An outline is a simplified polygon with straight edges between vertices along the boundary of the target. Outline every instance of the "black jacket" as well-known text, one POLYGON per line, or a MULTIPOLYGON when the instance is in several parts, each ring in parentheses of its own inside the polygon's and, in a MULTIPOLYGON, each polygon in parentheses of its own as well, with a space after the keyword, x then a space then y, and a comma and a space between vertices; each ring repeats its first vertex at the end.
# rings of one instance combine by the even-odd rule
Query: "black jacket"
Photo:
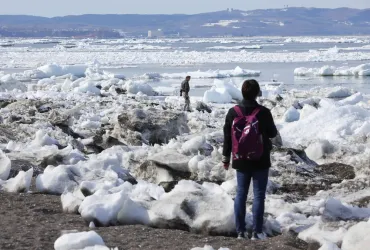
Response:
POLYGON ((184 80, 181 84, 181 91, 187 94, 189 93, 190 89, 189 81, 188 80, 184 80))
MULTIPOLYGON (((260 107, 261 109, 257 116, 259 123, 259 129, 263 136, 264 148, 263 154, 260 160, 256 161, 244 160, 236 160, 232 162, 232 167, 237 170, 250 169, 260 169, 267 168, 271 167, 271 163, 270 154, 272 148, 272 144, 269 138, 273 138, 277 136, 277 130, 270 110, 265 107, 260 105, 254 100, 252 101, 248 100, 244 100, 240 106, 242 111, 244 115, 249 115, 253 112, 256 107, 260 107)), ((229 163, 232 150, 232 140, 231 131, 233 122, 237 115, 233 107, 229 111, 226 117, 224 128, 224 136, 223 159, 223 163, 229 163)))

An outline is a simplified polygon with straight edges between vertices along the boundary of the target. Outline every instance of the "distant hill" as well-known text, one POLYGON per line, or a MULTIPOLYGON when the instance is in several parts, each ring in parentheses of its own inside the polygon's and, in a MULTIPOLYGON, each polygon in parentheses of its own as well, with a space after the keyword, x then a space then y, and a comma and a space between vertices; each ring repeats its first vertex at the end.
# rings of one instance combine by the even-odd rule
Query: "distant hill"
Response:
POLYGON ((248 11, 231 10, 191 15, 135 15, 131 14, 123 15, 97 15, 91 14, 87 15, 58 17, 50 18, 31 16, 19 16, 4 15, 0 16, 0 35, 5 36, 31 37, 50 36, 81 36, 116 37, 121 35, 132 36, 146 36, 148 31, 160 29, 168 36, 180 33, 181 36, 201 37, 220 36, 261 36, 332 35, 370 35, 370 9, 363 10, 346 8, 330 9, 308 8, 288 8, 286 9, 268 9, 248 11))

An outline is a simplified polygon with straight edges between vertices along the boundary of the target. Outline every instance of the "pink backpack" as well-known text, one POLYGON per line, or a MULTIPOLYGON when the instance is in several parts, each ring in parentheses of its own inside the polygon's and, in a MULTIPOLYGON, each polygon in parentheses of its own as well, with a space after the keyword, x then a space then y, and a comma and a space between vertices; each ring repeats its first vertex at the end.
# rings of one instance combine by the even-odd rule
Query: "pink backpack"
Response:
POLYGON ((256 116, 260 111, 260 107, 256 108, 251 115, 245 116, 242 112, 239 106, 235 106, 234 109, 238 116, 234 119, 232 127, 232 152, 233 160, 259 160, 263 153, 263 139, 259 129, 259 122, 256 116))

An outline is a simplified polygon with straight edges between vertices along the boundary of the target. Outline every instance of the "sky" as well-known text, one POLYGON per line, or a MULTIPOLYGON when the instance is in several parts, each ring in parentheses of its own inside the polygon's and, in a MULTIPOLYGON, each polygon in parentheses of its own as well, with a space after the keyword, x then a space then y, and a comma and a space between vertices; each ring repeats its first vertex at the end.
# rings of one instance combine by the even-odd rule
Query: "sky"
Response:
POLYGON ((230 8, 245 10, 273 8, 282 8, 286 5, 293 7, 306 7, 335 8, 339 7, 364 8, 370 8, 370 0, 259 0, 255 1, 241 0, 1 0, 0 14, 22 14, 44 16, 48 17, 57 16, 87 14, 180 14, 190 14, 217 11, 230 8))

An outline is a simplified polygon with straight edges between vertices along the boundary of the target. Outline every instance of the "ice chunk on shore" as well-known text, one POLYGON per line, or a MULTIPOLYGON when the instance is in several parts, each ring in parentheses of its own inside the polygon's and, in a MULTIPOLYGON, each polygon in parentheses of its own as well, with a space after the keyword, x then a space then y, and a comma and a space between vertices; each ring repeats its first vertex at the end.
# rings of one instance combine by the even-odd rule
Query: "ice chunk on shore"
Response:
MULTIPOLYGON (((165 166, 173 170, 183 172, 187 172, 189 171, 188 167, 188 163, 190 159, 189 157, 179 153, 173 150, 169 149, 170 150, 164 150, 160 152, 149 157, 148 156, 148 160, 153 161, 163 166, 165 166)), ((202 143, 202 138, 195 137, 195 138, 191 140, 190 144, 189 141, 183 144, 185 152, 195 152, 188 148, 190 145, 194 145, 194 146, 198 145, 202 143), (191 151, 186 151, 186 150, 190 150, 191 151), (197 140, 200 139, 200 141, 197 140)))
POLYGON ((43 72, 45 74, 43 78, 49 78, 53 76, 61 76, 65 75, 70 74, 77 76, 85 76, 85 72, 89 66, 85 65, 60 65, 53 63, 55 64, 48 64, 40 67, 36 70, 43 72))
POLYGON ((37 85, 54 85, 56 82, 57 81, 53 78, 46 78, 39 80, 37 83, 37 85))
POLYGON ((362 126, 355 130, 355 134, 362 136, 370 137, 370 122, 368 121, 366 121, 362 126))
POLYGON ((331 198, 325 203, 325 208, 323 212, 323 216, 327 219, 332 220, 351 220, 366 219, 370 218, 370 208, 361 208, 353 206, 347 205, 342 204, 340 201, 332 198, 331 198))
POLYGON ((290 147, 297 147, 302 146, 306 147, 319 140, 326 140, 333 145, 343 146, 348 145, 354 134, 361 131, 363 126, 364 132, 368 131, 364 122, 369 122, 369 118, 370 114, 368 110, 359 106, 354 106, 350 105, 344 106, 338 106, 337 102, 325 99, 320 101, 320 108, 316 111, 303 119, 301 117, 297 122, 291 123, 285 123, 279 131, 284 141, 284 144, 290 147))
POLYGON ((70 177, 70 172, 67 168, 66 166, 61 165, 57 167, 52 166, 48 166, 44 171, 44 173, 38 176, 36 180, 36 188, 38 191, 53 194, 61 194, 63 193, 70 188, 77 185, 70 177))
POLYGON ((20 91, 25 91, 27 88, 24 84, 16 80, 13 76, 8 74, 9 75, 0 75, 0 90, 1 92, 14 90, 17 89, 22 90, 20 91))
POLYGON ((125 192, 121 190, 121 192, 110 194, 102 194, 96 193, 86 198, 81 204, 79 208, 79 212, 85 221, 89 222, 93 221, 99 224, 104 226, 120 224, 142 224, 147 225, 149 221, 147 210, 143 207, 131 200, 125 192))
POLYGON ((321 76, 333 76, 335 71, 335 68, 330 66, 324 66, 318 70, 318 75, 321 76))
POLYGON ((93 121, 89 120, 91 121, 85 121, 81 123, 81 128, 90 129, 97 129, 101 127, 101 123, 99 122, 93 121))
POLYGON ((283 119, 285 122, 294 122, 299 120, 300 118, 300 114, 294 107, 290 107, 284 114, 283 119))
MULTIPOLYGON (((190 249, 193 250, 215 250, 212 246, 208 245, 203 246, 205 247, 197 247, 190 249)), ((231 249, 227 248, 222 247, 217 250, 229 250, 231 249)))
POLYGON ((311 115, 312 114, 316 112, 317 110, 316 108, 310 105, 304 105, 300 113, 300 119, 305 119, 311 115))
POLYGON ((313 143, 307 147, 305 151, 308 157, 314 161, 319 160, 325 156, 325 154, 327 154, 333 151, 334 147, 326 140, 320 140, 318 141, 313 143))
POLYGON ((277 97, 277 96, 282 94, 283 92, 283 84, 277 85, 279 86, 274 85, 271 83, 266 83, 266 85, 261 86, 261 88, 262 96, 266 98, 273 99, 277 97))
POLYGON ((360 102, 364 99, 363 95, 361 93, 358 93, 354 94, 338 102, 339 104, 344 105, 354 105, 360 102))
POLYGON ((43 131, 42 130, 38 130, 36 133, 35 138, 32 143, 34 144, 32 145, 43 147, 41 146, 45 146, 58 145, 59 143, 58 141, 52 138, 47 134, 43 131))
POLYGON ((370 64, 363 64, 358 66, 354 68, 353 67, 353 71, 354 71, 356 75, 363 76, 370 76, 370 64))
POLYGON ((345 98, 351 96, 353 94, 353 90, 352 90, 348 88, 342 87, 337 87, 330 89, 330 90, 326 95, 327 98, 345 98))
POLYGON ((203 183, 203 186, 192 181, 182 180, 175 187, 172 191, 161 196, 159 200, 154 202, 154 204, 149 211, 153 218, 152 223, 155 225, 160 225, 172 221, 176 221, 180 224, 184 223, 194 230, 199 231, 203 231, 203 230, 221 233, 230 232, 234 230, 234 223, 233 200, 219 185, 211 183, 203 183))
POLYGON ((367 249, 370 245, 370 221, 368 222, 361 222, 357 224, 350 228, 343 238, 342 249, 343 250, 362 250, 367 249))
POLYGON ((7 75, 1 76, 0 77, 0 83, 7 84, 13 84, 17 82, 18 81, 11 76, 13 75, 8 74, 7 75))
POLYGON ((95 83, 89 80, 87 80, 85 81, 80 83, 80 86, 74 89, 74 92, 79 93, 89 93, 95 95, 100 95, 101 93, 100 89, 96 87, 95 83))
POLYGON ((80 205, 85 197, 83 195, 80 190, 78 190, 74 192, 66 192, 61 195, 61 199, 63 210, 66 213, 77 213, 80 205))
POLYGON ((1 184, 1 179, 0 182, 0 187, 1 187, 7 192, 15 193, 28 192, 30 188, 33 174, 33 168, 32 168, 27 171, 28 172, 20 171, 16 177, 9 179, 1 184))
POLYGON ((232 97, 226 89, 217 89, 216 87, 212 87, 211 89, 206 91, 204 94, 203 98, 203 102, 208 103, 231 103, 232 101, 232 97))
POLYGON ((198 153, 199 149, 205 144, 206 140, 204 136, 197 136, 185 142, 182 146, 182 151, 185 153, 191 153, 195 154, 198 153))
MULTIPOLYGON (((62 235, 62 236, 58 238, 54 244, 54 249, 57 250, 82 250, 88 248, 86 247, 91 247, 100 246, 105 247, 105 244, 102 238, 94 231, 90 231, 88 232, 70 233, 62 235)), ((95 248, 91 248, 89 249, 93 249, 95 248)))
POLYGON ((339 229, 335 230, 328 230, 322 222, 318 222, 313 226, 299 233, 298 238, 299 238, 309 243, 313 243, 317 242, 321 245, 323 245, 329 242, 337 244, 341 243, 343 238, 347 231, 345 228, 341 227, 339 229))
POLYGON ((117 216, 120 209, 122 205, 128 197, 124 192, 114 193, 115 194, 103 195, 95 194, 88 197, 82 202, 79 208, 79 212, 84 220, 88 222, 94 221, 101 225, 105 226, 117 224, 117 216))
POLYGON ((337 245, 331 242, 326 242, 317 250, 341 250, 337 245))
POLYGON ((234 100, 243 100, 243 97, 240 89, 237 88, 232 82, 228 82, 228 83, 224 81, 215 79, 217 80, 214 80, 214 84, 217 89, 225 89, 234 100))
POLYGON ((242 94, 240 89, 239 89, 231 82, 226 82, 221 80, 215 79, 214 82, 214 86, 209 90, 204 93, 203 100, 204 102, 221 103, 229 103, 233 100, 231 99, 238 100, 242 100, 243 98, 242 94))
POLYGON ((127 91, 127 93, 136 95, 137 94, 140 92, 148 96, 152 96, 156 95, 156 93, 152 87, 148 84, 146 83, 129 81, 124 85, 124 87, 127 91))
POLYGON ((8 179, 10 173, 11 167, 11 162, 10 160, 2 150, 0 150, 0 180, 4 180, 4 181, 8 179))
POLYGON ((317 71, 317 69, 301 67, 300 68, 296 68, 294 71, 294 75, 297 76, 306 76, 315 75, 317 71))

